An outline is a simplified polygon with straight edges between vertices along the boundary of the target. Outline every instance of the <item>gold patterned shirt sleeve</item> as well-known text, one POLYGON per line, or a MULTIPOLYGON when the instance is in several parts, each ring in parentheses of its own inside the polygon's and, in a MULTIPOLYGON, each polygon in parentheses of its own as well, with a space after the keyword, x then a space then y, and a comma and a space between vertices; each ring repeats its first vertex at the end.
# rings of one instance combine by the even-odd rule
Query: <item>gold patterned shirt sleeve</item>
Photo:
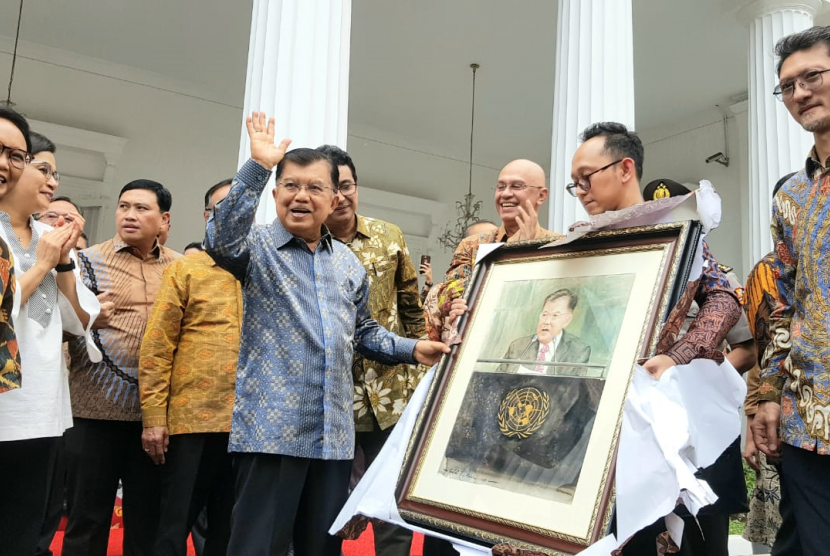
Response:
POLYGON ((182 265, 175 263, 165 270, 157 297, 147 325, 140 352, 139 379, 142 419, 145 427, 167 426, 167 414, 174 355, 179 343, 182 319, 187 302, 187 291, 181 280, 182 265))
POLYGON ((397 298, 400 318, 404 328, 404 337, 416 339, 422 337, 426 334, 422 308, 418 286, 418 277, 402 232, 397 228, 396 233, 401 248, 397 255, 399 260, 395 280, 397 292, 397 298))
POLYGON ((219 267, 207 253, 199 253, 182 258, 171 266, 165 276, 149 321, 142 345, 139 375, 144 426, 160 426, 166 424, 171 435, 191 433, 226 432, 230 431, 239 350, 242 303, 240 284, 230 273, 219 267))

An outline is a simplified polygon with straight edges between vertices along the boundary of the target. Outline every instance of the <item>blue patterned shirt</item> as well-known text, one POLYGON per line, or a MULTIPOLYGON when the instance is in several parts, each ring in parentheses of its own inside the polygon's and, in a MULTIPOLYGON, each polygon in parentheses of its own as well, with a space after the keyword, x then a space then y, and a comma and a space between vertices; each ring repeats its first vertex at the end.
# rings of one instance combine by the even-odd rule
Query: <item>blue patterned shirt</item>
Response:
POLYGON ((351 363, 355 346, 362 355, 386 364, 412 362, 416 340, 404 339, 384 329, 370 317, 368 304, 369 284, 364 267, 346 245, 333 240, 327 229, 313 253, 302 239, 293 237, 276 218, 270 225, 254 225, 254 213, 271 172, 249 159, 238 172, 228 196, 218 204, 207 225, 205 248, 218 264, 236 276, 243 284, 243 323, 229 451, 280 454, 306 458, 340 460, 353 458, 354 431, 351 363))
POLYGON ((830 171, 816 160, 814 151, 804 168, 784 184, 774 199, 771 228, 774 244, 773 267, 777 283, 778 299, 770 318, 771 342, 767 348, 758 391, 758 400, 779 402, 781 406, 781 439, 789 445, 830 455, 830 270, 830 171))

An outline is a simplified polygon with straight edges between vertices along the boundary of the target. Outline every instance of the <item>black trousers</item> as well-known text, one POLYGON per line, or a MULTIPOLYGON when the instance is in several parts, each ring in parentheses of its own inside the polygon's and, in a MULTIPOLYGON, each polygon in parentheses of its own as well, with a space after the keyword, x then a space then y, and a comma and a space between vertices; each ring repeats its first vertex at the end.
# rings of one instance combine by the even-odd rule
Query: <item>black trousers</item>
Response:
POLYGON ((0 442, 0 468, 3 474, 2 494, 0 494, 0 552, 5 556, 31 556, 35 553, 46 509, 51 473, 58 441, 60 437, 42 438, 0 442))
MULTIPOLYGON (((684 520, 684 530, 679 555, 684 556, 728 556, 728 544, 729 514, 748 511, 746 486, 743 472, 739 436, 718 458, 712 465, 698 472, 696 476, 705 479, 718 497, 715 504, 701 508, 696 519, 682 506, 674 512, 684 520)), ((665 521, 661 518, 651 525, 636 533, 623 549, 623 556, 652 556, 657 554, 656 537, 666 530, 665 521)))
POLYGON ((231 516, 234 500, 234 479, 230 455, 227 450, 229 433, 199 433, 171 435, 165 464, 161 468, 162 479, 161 512, 160 524, 156 540, 155 556, 187 556, 187 538, 202 509, 206 506, 208 527, 202 554, 206 556, 225 556, 230 536, 231 516))
POLYGON ((124 535, 123 548, 125 556, 152 556, 159 521, 160 499, 160 470, 144 452, 141 441, 142 422, 93 420, 75 418, 73 427, 66 432, 67 491, 68 521, 63 544, 62 556, 106 556, 114 503, 120 479, 123 488, 122 497, 124 535))
POLYGON ((827 554, 830 546, 830 457, 782 443, 780 471, 782 498, 780 507, 783 523, 771 552, 776 556, 793 556, 797 555, 816 556, 827 554))
POLYGON ((65 512, 65 492, 66 478, 65 445, 64 437, 62 436, 57 439, 47 496, 45 514, 36 550, 35 556, 53 556, 50 547, 65 512))
POLYGON ((268 454, 238 453, 232 455, 236 476, 236 500, 233 510, 231 537, 227 554, 235 556, 286 556, 292 540, 295 556, 339 556, 342 540, 328 534, 328 530, 346 501, 352 460, 320 460, 268 454))
MULTIPOLYGON (((698 522, 691 516, 683 517, 684 529, 679 556, 728 556, 728 530, 729 516, 725 514, 719 515, 699 515, 697 517, 698 522)), ((656 537, 666 531, 665 520, 661 518, 653 524, 641 530, 627 543, 622 552, 623 556, 654 556, 658 555, 656 537)))
MULTIPOLYGON (((409 556, 411 552, 412 532, 402 527, 387 523, 373 523, 375 542, 375 552, 377 556, 409 556)), ((382 431, 376 421, 375 428, 372 432, 356 432, 356 448, 362 449, 365 459, 365 468, 369 467, 376 458, 391 433, 392 428, 382 431)))

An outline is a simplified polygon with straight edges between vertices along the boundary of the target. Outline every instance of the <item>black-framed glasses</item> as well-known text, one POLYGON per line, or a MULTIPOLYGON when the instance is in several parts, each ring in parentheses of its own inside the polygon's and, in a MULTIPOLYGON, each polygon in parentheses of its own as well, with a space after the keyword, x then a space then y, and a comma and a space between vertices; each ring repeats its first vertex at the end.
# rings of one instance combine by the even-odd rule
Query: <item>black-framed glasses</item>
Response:
POLYGON ((795 78, 786 80, 778 84, 773 91, 773 94, 779 101, 786 102, 791 100, 795 94, 796 86, 799 85, 806 91, 813 91, 819 88, 823 83, 823 79, 822 75, 830 70, 829 68, 822 70, 807 70, 795 78))
POLYGON ((327 189, 331 189, 329 186, 317 183, 303 184, 288 181, 286 182, 280 182, 278 185, 288 192, 294 194, 298 193, 301 189, 305 189, 310 196, 319 196, 324 194, 327 189))
POLYGON ((11 165, 18 169, 22 169, 31 162, 32 158, 30 154, 24 150, 11 147, 0 143, 0 156, 2 156, 4 152, 7 156, 11 165))
POLYGON ((338 187, 338 192, 346 196, 351 196, 356 192, 357 184, 354 182, 341 182, 338 187))
POLYGON ((590 191, 591 187, 590 178, 594 175, 607 169, 614 165, 623 161, 625 159, 619 159, 587 174, 573 183, 566 184, 566 189, 568 193, 575 197, 577 196, 577 187, 586 193, 590 191))
POLYGON ((51 164, 45 161, 32 160, 30 163, 31 166, 41 172, 47 181, 48 181, 50 177, 54 179, 56 184, 60 184, 60 174, 56 171, 53 170, 51 164))

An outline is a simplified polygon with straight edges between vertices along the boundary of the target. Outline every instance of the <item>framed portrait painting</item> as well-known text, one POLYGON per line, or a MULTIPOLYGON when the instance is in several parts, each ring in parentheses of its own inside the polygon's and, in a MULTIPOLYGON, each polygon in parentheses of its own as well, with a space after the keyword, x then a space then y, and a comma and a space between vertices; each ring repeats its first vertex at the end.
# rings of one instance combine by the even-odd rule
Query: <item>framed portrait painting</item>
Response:
POLYGON ((565 245, 541 248, 541 242, 508 243, 477 265, 466 294, 469 310, 458 327, 462 341, 442 360, 408 447, 396 494, 400 515, 414 523, 485 544, 507 543, 555 555, 577 553, 607 533, 613 504, 614 463, 626 392, 634 366, 654 353, 660 329, 687 282, 701 234, 698 223, 685 222, 592 233, 565 245))

